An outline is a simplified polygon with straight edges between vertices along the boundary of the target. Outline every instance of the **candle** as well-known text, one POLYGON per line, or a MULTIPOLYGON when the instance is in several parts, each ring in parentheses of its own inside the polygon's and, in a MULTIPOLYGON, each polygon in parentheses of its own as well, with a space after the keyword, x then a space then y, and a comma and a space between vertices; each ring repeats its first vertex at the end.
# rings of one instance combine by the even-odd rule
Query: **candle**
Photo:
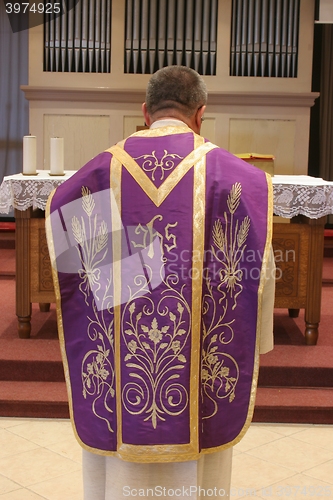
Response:
POLYGON ((37 161, 36 150, 36 136, 23 136, 23 175, 36 175, 37 171, 36 170, 37 161))
POLYGON ((52 137, 50 140, 50 175, 64 175, 64 139, 57 137, 52 137))

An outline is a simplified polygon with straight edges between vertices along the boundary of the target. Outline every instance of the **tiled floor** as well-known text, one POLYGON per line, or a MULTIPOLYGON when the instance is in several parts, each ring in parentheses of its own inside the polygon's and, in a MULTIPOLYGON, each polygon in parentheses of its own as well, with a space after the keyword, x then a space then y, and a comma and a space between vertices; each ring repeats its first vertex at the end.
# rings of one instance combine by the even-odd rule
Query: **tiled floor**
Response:
MULTIPOLYGON (((248 432, 240 443, 234 448, 233 470, 231 496, 236 499, 252 497, 270 499, 307 499, 315 500, 333 497, 333 426, 269 424, 252 424, 248 432)), ((0 418, 0 500, 82 500, 81 467, 81 451, 73 435, 70 422, 66 420, 0 418)))

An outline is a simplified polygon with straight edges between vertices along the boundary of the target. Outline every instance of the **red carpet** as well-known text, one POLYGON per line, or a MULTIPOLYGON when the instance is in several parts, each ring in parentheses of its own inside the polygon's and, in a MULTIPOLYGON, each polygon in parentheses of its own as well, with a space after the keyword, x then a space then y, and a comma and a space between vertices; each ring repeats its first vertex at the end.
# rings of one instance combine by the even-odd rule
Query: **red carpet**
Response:
MULTIPOLYGON (((333 337, 332 333, 333 315, 333 257, 326 257, 324 261, 322 298, 322 313, 317 346, 306 346, 304 339, 304 311, 300 311, 299 319, 289 318, 287 310, 276 310, 274 324, 275 347, 273 351, 261 357, 261 365, 259 377, 259 385, 254 416, 254 421, 264 422, 320 423, 333 424, 333 337)), ((55 306, 52 303, 50 313, 41 313, 37 304, 32 305, 32 331, 30 339, 19 339, 17 333, 17 322, 15 312, 15 258, 14 241, 0 233, 0 296, 1 308, 0 339, 0 416, 68 417, 68 406, 57 333, 55 306)))

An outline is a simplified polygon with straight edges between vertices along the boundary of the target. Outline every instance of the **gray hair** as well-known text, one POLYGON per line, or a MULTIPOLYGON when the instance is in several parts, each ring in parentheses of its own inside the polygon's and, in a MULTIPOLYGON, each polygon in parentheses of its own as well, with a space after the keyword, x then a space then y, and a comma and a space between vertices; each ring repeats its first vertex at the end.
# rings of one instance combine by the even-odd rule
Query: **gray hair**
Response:
POLYGON ((205 83, 200 75, 194 70, 188 67, 175 65, 162 68, 152 75, 148 83, 146 93, 146 107, 149 114, 152 115, 159 111, 169 109, 178 110, 186 116, 191 116, 202 106, 206 104, 207 100, 207 91, 205 83))

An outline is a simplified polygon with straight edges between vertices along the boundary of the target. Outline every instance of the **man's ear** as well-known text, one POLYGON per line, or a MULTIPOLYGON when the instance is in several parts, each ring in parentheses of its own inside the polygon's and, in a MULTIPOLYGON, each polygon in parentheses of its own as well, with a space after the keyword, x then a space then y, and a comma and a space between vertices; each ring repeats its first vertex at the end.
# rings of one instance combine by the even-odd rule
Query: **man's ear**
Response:
POLYGON ((142 105, 142 112, 144 117, 145 125, 147 125, 149 127, 151 124, 151 120, 149 115, 147 111, 146 103, 144 102, 142 105))
POLYGON ((196 125, 200 133, 200 131, 203 119, 203 116, 206 109, 206 105, 203 105, 198 109, 196 114, 195 117, 196 125))
POLYGON ((199 109, 198 113, 199 113, 200 122, 201 124, 203 120, 203 116, 206 110, 206 105, 204 105, 199 109))

